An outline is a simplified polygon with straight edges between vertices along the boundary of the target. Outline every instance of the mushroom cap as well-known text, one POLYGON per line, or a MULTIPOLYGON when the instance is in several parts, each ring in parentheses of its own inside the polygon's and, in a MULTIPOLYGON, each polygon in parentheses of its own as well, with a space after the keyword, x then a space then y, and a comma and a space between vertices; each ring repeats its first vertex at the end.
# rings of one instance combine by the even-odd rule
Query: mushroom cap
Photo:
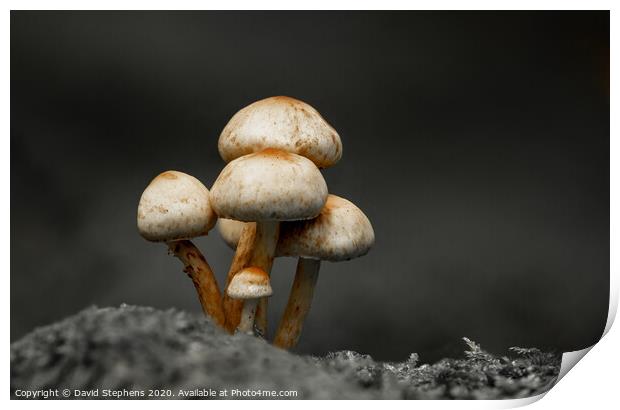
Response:
POLYGON ((352 259, 366 254, 374 244, 374 231, 369 220, 363 212, 351 202, 335 195, 329 195, 325 205, 318 216, 312 220, 288 222, 281 229, 281 233, 277 248, 277 255, 303 257, 331 261, 339 261, 352 259))
POLYGON ((219 217, 244 221, 277 221, 309 219, 318 215, 327 198, 327 186, 319 169, 308 159, 299 155, 272 149, 268 149, 244 156, 234 160, 226 165, 211 188, 210 197, 212 207, 219 217))
MULTIPOLYGON (((220 234, 224 241, 231 249, 235 250, 242 234, 242 232, 247 222, 238 221, 232 219, 220 218, 217 224, 217 228, 220 234)), ((282 227, 282 223, 280 226, 282 227)))
POLYGON ((252 299, 264 297, 272 295, 272 288, 271 288, 269 275, 263 270, 257 267, 247 267, 238 272, 232 279, 228 287, 227 292, 230 297, 236 299, 252 299))
MULTIPOLYGON (((374 244, 374 231, 370 222, 364 213, 356 206, 346 199, 330 194, 327 199, 326 204, 317 218, 305 221, 292 221, 282 223, 280 227, 280 236, 276 251, 276 256, 292 256, 334 261, 346 260, 361 256, 367 253, 374 244)), ((218 230, 229 247, 236 248, 238 242, 245 223, 228 219, 219 219, 218 230)))
POLYGON ((211 207, 209 197, 209 190, 197 179, 187 174, 176 171, 166 171, 154 178, 144 191, 139 202, 137 216, 137 224, 140 234, 149 241, 169 241, 193 238, 204 235, 214 226, 217 220, 217 216, 211 207))
POLYGON ((342 143, 338 134, 322 117, 313 107, 302 101, 287 96, 276 96, 267 98, 253 103, 237 112, 223 129, 218 142, 218 149, 222 158, 227 162, 248 154, 268 148, 274 148, 304 156, 312 161, 320 168, 326 168, 333 165, 339 161, 342 155, 342 143))

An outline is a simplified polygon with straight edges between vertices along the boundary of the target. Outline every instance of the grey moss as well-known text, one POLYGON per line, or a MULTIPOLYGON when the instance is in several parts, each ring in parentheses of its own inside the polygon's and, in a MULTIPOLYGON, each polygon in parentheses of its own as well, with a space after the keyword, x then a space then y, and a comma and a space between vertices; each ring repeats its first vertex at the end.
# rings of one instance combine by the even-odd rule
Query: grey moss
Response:
POLYGON ((469 399, 526 397, 544 392, 551 387, 559 372, 560 356, 535 349, 514 348, 511 352, 515 357, 496 357, 482 350, 479 345, 467 339, 465 357, 461 359, 444 359, 433 365, 419 365, 419 357, 414 352, 406 361, 395 363, 377 362, 369 356, 349 351, 334 352, 319 358, 296 355, 272 346, 260 339, 241 334, 230 336, 203 317, 174 310, 163 311, 150 308, 123 305, 119 308, 89 308, 60 322, 37 329, 11 345, 11 396, 18 389, 92 389, 131 390, 170 389, 177 396, 178 390, 208 389, 295 390, 299 399, 397 399, 464 398, 469 399))

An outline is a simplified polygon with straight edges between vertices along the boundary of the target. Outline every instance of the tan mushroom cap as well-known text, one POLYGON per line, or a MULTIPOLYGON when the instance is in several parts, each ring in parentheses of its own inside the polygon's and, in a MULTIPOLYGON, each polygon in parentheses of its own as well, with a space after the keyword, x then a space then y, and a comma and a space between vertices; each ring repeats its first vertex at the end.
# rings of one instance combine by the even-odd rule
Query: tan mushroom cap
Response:
POLYGON ((218 148, 221 157, 227 162, 248 154, 268 148, 274 148, 304 156, 312 161, 320 168, 325 168, 333 165, 339 161, 342 155, 342 143, 338 134, 322 117, 313 107, 302 101, 287 96, 276 96, 257 101, 237 112, 225 127, 219 137, 218 148))
MULTIPOLYGON (((238 221, 232 219, 220 218, 217 224, 217 228, 221 236, 224 241, 231 249, 235 250, 240 239, 243 230, 247 222, 238 221)), ((282 224, 281 229, 282 231, 282 224)))
POLYGON ((369 220, 363 212, 351 202, 335 195, 329 195, 324 207, 316 218, 306 221, 297 221, 288 223, 283 226, 277 250, 277 256, 290 256, 311 258, 332 261, 338 261, 352 259, 366 254, 374 244, 374 231, 369 220))
MULTIPOLYGON (((350 259, 366 254, 374 244, 374 231, 370 222, 364 213, 356 206, 346 199, 330 194, 324 207, 318 217, 311 220, 285 222, 281 224, 279 241, 277 247, 276 256, 287 256, 302 257, 332 261, 338 261, 350 259)), ((220 219, 218 229, 225 242, 234 250, 238 242, 245 223, 228 219, 220 219)))
POLYGON ((228 287, 227 292, 230 297, 236 299, 252 299, 270 296, 272 295, 272 288, 271 288, 269 275, 262 269, 255 267, 247 267, 238 272, 231 281, 228 287))
POLYGON ((222 171, 213 185, 210 194, 211 206, 220 217, 244 221, 279 221, 309 219, 318 215, 327 198, 327 186, 319 169, 308 159, 298 155, 273 149, 268 149, 244 156, 230 162, 222 171))
POLYGON ((158 242, 188 239, 204 235, 214 226, 217 220, 217 216, 210 206, 209 191, 199 180, 187 174, 176 171, 166 171, 154 178, 144 191, 138 204, 137 223, 139 232, 145 239, 158 242))

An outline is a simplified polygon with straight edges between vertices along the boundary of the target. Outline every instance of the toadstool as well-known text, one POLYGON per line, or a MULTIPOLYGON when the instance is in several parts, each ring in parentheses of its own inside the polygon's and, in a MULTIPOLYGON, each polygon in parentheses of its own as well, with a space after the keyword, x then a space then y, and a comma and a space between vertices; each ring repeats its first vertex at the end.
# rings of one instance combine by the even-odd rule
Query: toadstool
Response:
MULTIPOLYGON (((256 235, 256 223, 252 222, 245 223, 239 222, 240 229, 235 247, 236 251, 232 261, 226 278, 225 289, 227 289, 235 274, 248 265, 251 257, 252 248, 256 235)), ((243 306, 243 299, 232 299, 225 290, 222 301, 222 305, 226 321, 225 327, 230 332, 234 331, 239 323, 243 306)))
POLYGON ((254 321, 259 299, 267 297, 272 295, 272 289, 270 283, 269 275, 262 269, 255 267, 248 267, 242 269, 233 277, 227 290, 228 294, 231 298, 244 301, 240 321, 236 331, 250 334, 254 334, 254 321))
MULTIPOLYGON (((262 151, 244 156, 231 161, 222 171, 214 183, 210 193, 210 198, 213 209, 220 217, 256 223, 255 237, 247 265, 259 268, 269 274, 279 234, 279 221, 310 219, 317 216, 325 203, 327 196, 327 186, 318 168, 308 159, 298 155, 273 149, 267 149, 262 151)), ((263 298, 258 307, 263 314, 257 324, 258 331, 264 334, 266 327, 266 299, 263 298)))
POLYGON ((137 224, 140 234, 149 241, 167 243, 170 251, 184 263, 186 272, 194 284, 204 313, 209 316, 220 326, 224 326, 225 318, 221 303, 221 296, 214 274, 203 255, 189 239, 205 235, 215 224, 217 217, 210 205, 209 190, 197 179, 187 174, 177 171, 166 171, 154 178, 144 191, 139 202, 137 216, 137 224))
MULTIPOLYGON (((309 311, 318 274, 321 260, 334 261, 348 260, 366 254, 374 243, 374 232, 370 221, 358 207, 346 199, 330 194, 319 216, 311 220, 286 222, 282 223, 275 256, 299 256, 295 277, 287 305, 273 343, 281 348, 290 348, 296 345, 300 337, 305 317, 309 311)), ((241 230, 247 226, 243 222, 226 219, 219 219, 218 229, 226 244, 234 249, 241 236, 241 230)))
MULTIPOLYGON (((313 107, 302 101, 287 96, 274 96, 257 101, 243 108, 234 115, 224 128, 219 138, 218 149, 222 158, 228 162, 245 155, 269 148, 277 149, 303 156, 311 160, 320 168, 327 168, 339 161, 342 155, 342 143, 338 134, 313 107)), ((227 276, 227 287, 231 279, 241 266, 247 265, 249 256, 247 244, 253 243, 253 237, 243 239, 237 250, 227 276)), ((238 301, 230 299, 225 292, 223 303, 227 321, 233 329, 240 317, 241 305, 238 301)), ((246 235, 256 235, 254 224, 247 228, 246 235)), ((259 310, 258 316, 263 320, 264 312, 259 310)))
POLYGON ((306 315, 309 311, 319 271, 321 259, 333 262, 347 260, 365 255, 375 242, 374 231, 368 218, 359 208, 346 199, 330 194, 325 205, 318 217, 308 221, 288 222, 278 244, 278 256, 299 256, 295 277, 284 313, 275 335, 274 345, 287 349, 295 346, 299 340, 306 315))

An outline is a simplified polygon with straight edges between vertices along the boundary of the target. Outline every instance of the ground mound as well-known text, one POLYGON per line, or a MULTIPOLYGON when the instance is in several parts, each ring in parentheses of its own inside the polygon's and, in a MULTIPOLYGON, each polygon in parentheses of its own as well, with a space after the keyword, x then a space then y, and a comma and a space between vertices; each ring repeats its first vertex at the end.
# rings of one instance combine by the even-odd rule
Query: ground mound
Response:
POLYGON ((376 362, 369 356, 350 351, 339 351, 323 357, 300 356, 278 349, 259 339, 244 335, 228 335, 205 318, 171 309, 166 311, 149 308, 123 305, 119 308, 89 308, 60 322, 37 329, 11 345, 11 395, 15 398, 24 397, 25 391, 58 391, 59 397, 75 398, 79 392, 97 392, 95 398, 234 398, 363 399, 429 399, 433 398, 488 399, 526 397, 542 393, 550 388, 558 376, 561 355, 541 352, 537 349, 512 348, 511 353, 514 357, 496 357, 482 350, 475 342, 465 339, 467 349, 463 359, 444 359, 432 365, 418 365, 418 356, 414 353, 403 363, 376 362))

